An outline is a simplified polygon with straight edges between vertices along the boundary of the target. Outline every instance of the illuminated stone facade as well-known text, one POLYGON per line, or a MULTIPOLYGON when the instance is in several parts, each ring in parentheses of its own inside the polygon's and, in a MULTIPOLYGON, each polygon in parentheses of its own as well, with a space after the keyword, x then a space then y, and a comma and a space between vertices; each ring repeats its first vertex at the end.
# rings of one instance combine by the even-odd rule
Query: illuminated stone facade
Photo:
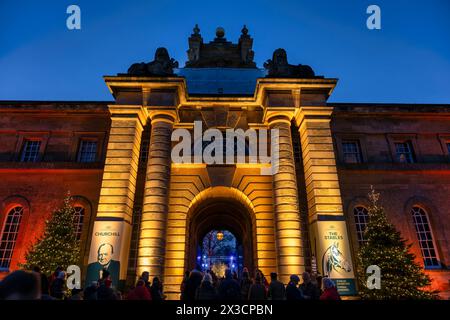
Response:
POLYGON ((168 52, 160 49, 152 63, 132 65, 128 73, 103 78, 114 97, 114 102, 34 102, 4 101, 0 103, 0 198, 1 202, 0 221, 3 231, 7 214, 16 206, 22 206, 24 211, 8 270, 16 269, 29 245, 42 230, 44 220, 69 189, 85 213, 82 229, 83 267, 95 262, 97 250, 104 240, 95 238, 98 230, 117 230, 114 258, 121 262, 120 279, 131 285, 143 270, 162 278, 169 299, 177 299, 184 272, 195 267, 199 240, 212 228, 232 230, 244 248, 244 264, 252 270, 260 269, 267 275, 275 270, 286 283, 290 274, 311 270, 316 264, 319 273, 329 245, 337 242, 346 266, 343 286, 351 291, 360 224, 355 223, 355 212, 367 206, 367 194, 372 184, 380 193, 390 219, 411 243, 419 262, 424 264, 411 210, 416 207, 422 208, 427 214, 439 267, 427 270, 434 280, 433 285, 448 295, 449 232, 450 182, 450 105, 411 105, 335 104, 327 102, 338 80, 319 77, 307 66, 288 64, 285 52, 278 50, 266 65, 268 70, 257 69, 253 61, 252 40, 244 28, 238 44, 228 43, 220 31, 215 40, 206 45, 196 29, 189 40, 190 46, 186 67, 178 69, 176 62, 168 60, 168 52), (194 121, 201 121, 204 129, 279 129, 279 170, 273 175, 261 175, 263 164, 239 163, 233 165, 181 164, 171 162, 171 133, 178 128, 193 130, 194 121), (82 139, 95 140, 97 147, 94 162, 80 162, 80 143, 82 139), (41 140, 38 156, 35 162, 21 162, 25 141, 41 140), (413 160, 409 164, 398 151, 402 143, 411 148, 413 160))

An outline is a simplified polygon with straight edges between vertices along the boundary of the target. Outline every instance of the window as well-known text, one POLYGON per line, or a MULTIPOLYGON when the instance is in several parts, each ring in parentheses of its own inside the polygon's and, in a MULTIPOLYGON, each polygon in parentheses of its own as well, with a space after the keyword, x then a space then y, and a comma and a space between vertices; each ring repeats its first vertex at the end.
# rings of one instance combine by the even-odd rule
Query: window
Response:
POLYGON ((86 163, 91 162, 95 162, 97 157, 97 141, 95 140, 81 140, 77 158, 78 163, 79 162, 84 162, 86 163))
POLYGON ((150 141, 147 139, 143 140, 142 141, 140 152, 139 162, 144 164, 147 163, 148 159, 149 149, 149 145, 150 141))
POLYGON ((5 220, 0 240, 0 269, 9 269, 10 264, 18 234, 20 224, 23 213, 23 207, 17 206, 10 210, 5 220))
POLYGON ((25 140, 23 146, 20 159, 23 162, 34 162, 38 161, 41 142, 40 140, 25 140))
POLYGON ((421 250, 425 268, 439 268, 440 264, 438 260, 435 248, 432 234, 430 226, 428 221, 428 217, 425 211, 421 207, 417 206, 413 206, 411 213, 413 217, 415 227, 421 250))
POLYGON ((366 229, 369 217, 368 212, 368 211, 365 207, 361 206, 355 206, 353 210, 357 234, 357 236, 359 244, 362 244, 368 240, 364 238, 364 233, 366 229))
POLYGON ((350 141, 352 140, 344 140, 342 143, 343 155, 343 159, 345 163, 361 163, 362 161, 362 157, 359 142, 356 140, 350 141))
POLYGON ((76 239, 79 240, 81 239, 83 224, 84 217, 85 213, 85 211, 84 207, 79 206, 75 206, 74 209, 75 210, 73 220, 74 225, 76 232, 76 239))
POLYGON ((396 157, 398 162, 403 163, 413 163, 415 162, 412 145, 410 141, 406 141, 404 142, 397 142, 394 144, 395 146, 396 157))

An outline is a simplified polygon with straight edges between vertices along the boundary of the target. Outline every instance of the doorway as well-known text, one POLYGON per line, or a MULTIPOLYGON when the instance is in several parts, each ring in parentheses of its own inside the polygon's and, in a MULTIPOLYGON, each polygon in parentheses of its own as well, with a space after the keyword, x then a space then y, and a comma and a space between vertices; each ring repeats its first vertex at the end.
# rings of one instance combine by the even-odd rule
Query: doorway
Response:
POLYGON ((190 218, 187 227, 189 236, 186 265, 189 270, 195 269, 203 271, 212 270, 219 276, 223 275, 224 271, 228 268, 240 274, 245 266, 250 270, 254 270, 255 267, 256 255, 254 251, 254 229, 250 213, 246 207, 234 199, 216 199, 210 201, 206 201, 198 206, 190 218))

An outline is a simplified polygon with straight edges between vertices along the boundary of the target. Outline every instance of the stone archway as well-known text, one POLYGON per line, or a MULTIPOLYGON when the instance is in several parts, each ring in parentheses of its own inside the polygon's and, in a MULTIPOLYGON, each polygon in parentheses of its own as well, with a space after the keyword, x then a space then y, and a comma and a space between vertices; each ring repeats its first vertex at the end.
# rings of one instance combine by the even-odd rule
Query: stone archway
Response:
POLYGON ((235 235, 237 243, 242 246, 243 263, 250 271, 257 267, 257 258, 255 248, 255 225, 253 209, 250 201, 237 190, 232 188, 220 187, 206 189, 198 198, 194 199, 193 203, 190 208, 186 228, 187 239, 186 244, 185 266, 189 269, 193 269, 196 265, 197 247, 200 242, 207 233, 214 229, 223 229, 228 230, 235 235))

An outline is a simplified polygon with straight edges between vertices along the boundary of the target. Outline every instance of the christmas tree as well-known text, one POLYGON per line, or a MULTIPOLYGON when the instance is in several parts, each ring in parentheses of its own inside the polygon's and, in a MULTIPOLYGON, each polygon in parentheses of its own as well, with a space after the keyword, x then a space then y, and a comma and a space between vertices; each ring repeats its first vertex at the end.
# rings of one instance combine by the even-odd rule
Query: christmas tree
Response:
POLYGON ((411 244, 407 244, 395 227, 388 221, 385 213, 383 207, 378 205, 379 195, 372 188, 369 197, 371 204, 368 209, 369 215, 369 220, 364 235, 365 243, 361 245, 358 255, 358 270, 360 282, 360 294, 363 299, 430 299, 437 298, 437 293, 426 290, 426 287, 430 285, 431 281, 429 277, 424 273, 422 267, 415 262, 415 255, 410 252, 411 244), (367 276, 366 271, 369 265, 375 265, 379 267, 381 272, 381 289, 369 289, 365 281, 367 276))
POLYGON ((78 265, 80 257, 80 244, 76 236, 76 229, 74 223, 74 215, 75 211, 69 193, 64 200, 63 206, 52 213, 50 220, 46 220, 46 226, 43 234, 31 248, 27 252, 25 258, 26 262, 21 267, 29 270, 36 266, 40 267, 42 273, 48 276, 59 266, 65 270, 70 265, 78 265))

